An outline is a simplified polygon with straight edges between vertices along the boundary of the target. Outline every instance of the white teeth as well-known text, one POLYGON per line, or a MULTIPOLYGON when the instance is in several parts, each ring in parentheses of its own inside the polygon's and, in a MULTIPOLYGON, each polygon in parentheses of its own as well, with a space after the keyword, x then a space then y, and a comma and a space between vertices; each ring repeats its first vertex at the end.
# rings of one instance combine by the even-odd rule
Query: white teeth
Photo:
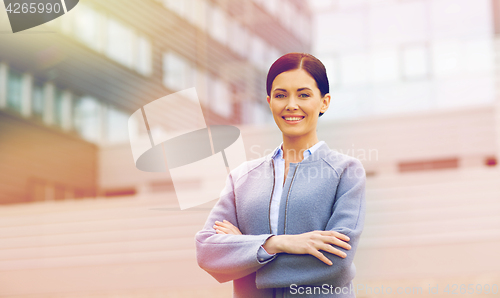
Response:
POLYGON ((285 120, 290 121, 297 121, 303 119, 299 117, 287 117, 289 118, 285 118, 285 120))

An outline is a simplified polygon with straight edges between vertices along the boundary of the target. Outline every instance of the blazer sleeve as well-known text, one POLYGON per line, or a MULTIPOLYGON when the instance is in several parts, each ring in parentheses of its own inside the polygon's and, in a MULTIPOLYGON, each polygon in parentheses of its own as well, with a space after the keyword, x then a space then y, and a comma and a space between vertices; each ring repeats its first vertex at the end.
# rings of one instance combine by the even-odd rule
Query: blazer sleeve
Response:
POLYGON ((206 271, 221 283, 240 278, 254 272, 272 260, 272 258, 264 261, 258 261, 258 253, 259 249, 272 234, 252 235, 226 235, 216 234, 213 227, 216 221, 228 220, 239 229, 236 215, 233 176, 230 174, 227 179, 225 188, 222 192, 219 200, 211 211, 203 229, 196 234, 196 253, 199 266, 206 271))
POLYGON ((364 224, 365 206, 365 186, 366 178, 364 169, 360 161, 354 158, 341 174, 335 197, 332 215, 329 219, 325 230, 333 230, 349 236, 351 250, 335 247, 347 254, 346 258, 342 258, 330 253, 322 251, 325 256, 332 261, 333 265, 329 266, 310 254, 300 255, 283 253, 278 254, 276 258, 257 271, 256 280, 257 288, 277 288, 288 287, 292 284, 303 285, 313 285, 327 282, 336 286, 342 286, 354 278, 355 272, 353 260, 364 224))

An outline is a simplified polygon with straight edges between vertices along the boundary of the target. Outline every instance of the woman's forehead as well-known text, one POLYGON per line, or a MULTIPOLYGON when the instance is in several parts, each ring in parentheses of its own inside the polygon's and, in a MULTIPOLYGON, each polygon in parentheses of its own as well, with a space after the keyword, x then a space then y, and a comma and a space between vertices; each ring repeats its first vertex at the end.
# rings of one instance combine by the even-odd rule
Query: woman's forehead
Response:
POLYGON ((272 90, 274 91, 278 89, 289 90, 297 90, 306 88, 311 89, 317 88, 316 83, 313 77, 306 71, 302 69, 296 69, 294 70, 287 71, 278 75, 274 80, 272 86, 272 90))

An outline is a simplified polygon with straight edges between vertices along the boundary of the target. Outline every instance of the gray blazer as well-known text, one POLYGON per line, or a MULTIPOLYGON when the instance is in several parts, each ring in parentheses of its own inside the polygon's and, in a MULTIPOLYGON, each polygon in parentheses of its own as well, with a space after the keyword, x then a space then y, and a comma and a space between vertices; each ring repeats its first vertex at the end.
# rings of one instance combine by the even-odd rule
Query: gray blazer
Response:
POLYGON ((284 186, 280 204, 278 227, 278 234, 298 234, 316 230, 334 230, 349 236, 350 240, 351 250, 339 249, 347 253, 347 258, 342 258, 327 252, 322 252, 333 262, 331 266, 327 265, 311 255, 299 255, 282 253, 264 262, 258 261, 257 254, 260 246, 271 236, 269 213, 274 180, 274 165, 270 155, 244 163, 229 174, 220 198, 210 214, 203 229, 196 234, 196 248, 198 264, 221 283, 233 280, 234 297, 355 297, 355 290, 351 285, 356 271, 353 260, 364 224, 365 206, 365 172, 360 160, 332 150, 324 144, 307 159, 299 163, 290 163, 289 170, 284 186), (225 219, 238 227, 243 235, 220 235, 215 233, 213 226, 216 220, 221 221, 225 219))

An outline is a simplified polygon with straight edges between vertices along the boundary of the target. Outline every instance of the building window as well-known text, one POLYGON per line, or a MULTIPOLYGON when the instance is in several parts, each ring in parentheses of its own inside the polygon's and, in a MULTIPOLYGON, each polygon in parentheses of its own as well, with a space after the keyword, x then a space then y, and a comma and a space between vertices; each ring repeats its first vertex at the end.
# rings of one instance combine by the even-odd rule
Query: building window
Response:
POLYGON ((232 50, 236 52, 243 57, 247 57, 248 51, 248 45, 249 43, 247 30, 241 25, 237 19, 231 19, 229 22, 229 28, 230 32, 229 41, 229 45, 232 49, 232 50))
POLYGON ((398 51, 395 49, 388 49, 386 50, 379 50, 373 51, 371 59, 371 81, 375 83, 379 83, 396 82, 398 79, 400 74, 399 63, 398 51))
POLYGON ((415 79, 421 79, 427 77, 429 73, 429 59, 427 46, 416 46, 406 47, 402 49, 402 64, 403 77, 410 80, 415 79))
POLYGON ((208 5, 208 19, 209 23, 208 32, 214 39, 223 44, 227 44, 227 22, 226 17, 227 19, 226 13, 219 6, 215 5, 208 5))
POLYGON ((266 60, 264 56, 265 56, 265 43, 260 37, 256 36, 254 36, 251 40, 251 47, 250 60, 261 68, 263 68, 264 64, 266 60))
POLYGON ((206 0, 195 0, 194 6, 192 12, 188 14, 191 15, 194 20, 194 24, 198 26, 200 29, 205 30, 207 26, 207 4, 206 0))
MULTIPOLYGON (((104 54, 115 61, 127 67, 135 70, 139 73, 146 76, 152 74, 152 47, 151 43, 145 36, 138 33, 131 27, 116 19, 109 18, 100 13, 93 8, 82 4, 78 10, 57 22, 51 21, 51 25, 60 30, 65 34, 75 37, 79 41, 94 50, 104 54)), ((185 1, 171 1, 176 3, 185 1)))
POLYGON ((137 40, 137 47, 136 51, 137 55, 135 60, 136 64, 136 68, 138 72, 144 75, 150 75, 152 72, 152 52, 151 43, 144 37, 140 36, 137 40))
POLYGON ((338 59, 334 56, 327 56, 327 57, 320 59, 323 63, 326 69, 327 75, 329 82, 330 88, 334 88, 338 87, 339 83, 339 79, 338 70, 339 72, 338 65, 338 59))
POLYGON ((8 76, 8 68, 7 64, 0 61, 0 108, 4 108, 6 105, 7 86, 8 76))
POLYGON ((211 110, 224 117, 229 118, 233 111, 232 100, 231 102, 229 86, 221 79, 217 77, 212 77, 210 80, 209 103, 211 110))
POLYGON ((274 47, 270 47, 270 48, 267 52, 266 68, 270 68, 271 65, 281 56, 279 51, 274 47))
POLYGON ((258 102, 249 102, 249 106, 250 105, 252 109, 248 109, 252 114, 252 118, 250 121, 261 124, 267 123, 271 123, 273 117, 270 115, 269 108, 263 104, 258 102))
POLYGON ((443 77, 456 75, 461 71, 460 58, 461 45, 459 41, 445 41, 443 42, 437 42, 433 44, 432 49, 432 57, 434 74, 438 77, 443 77))
POLYGON ((55 88, 54 105, 54 124, 60 127, 64 126, 63 125, 63 120, 64 114, 63 116, 64 110, 64 104, 63 91, 58 88, 55 88))
POLYGON ((234 52, 238 52, 238 32, 239 34, 238 22, 231 17, 228 17, 227 21, 228 31, 228 45, 234 52))
POLYGON ((173 90, 180 90, 188 88, 192 85, 192 68, 187 60, 179 55, 172 52, 164 53, 163 60, 163 72, 164 70, 163 82, 165 86, 173 90))
POLYGON ((22 103, 22 85, 23 78, 21 73, 13 70, 9 69, 8 73, 7 88, 7 106, 8 108, 21 113, 22 103))
POLYGON ((84 96, 77 100, 74 106, 74 126, 77 132, 85 139, 92 142, 97 142, 97 143, 102 141, 102 122, 103 124, 102 115, 102 106, 100 102, 96 99, 88 96, 84 96))
POLYGON ((369 62, 367 54, 363 53, 358 53, 360 54, 341 55, 339 60, 340 64, 340 76, 341 84, 344 86, 362 85, 368 83, 368 76, 369 70, 368 68, 369 62))
POLYGON ((106 121, 106 141, 110 144, 127 142, 129 138, 127 129, 123 129, 128 127, 128 123, 129 115, 126 113, 110 105, 107 110, 106 121))
POLYGON ((71 126, 72 110, 71 112, 72 98, 70 91, 65 91, 55 88, 54 100, 53 105, 54 109, 53 110, 54 124, 61 128, 65 130, 71 130, 71 126))
POLYGON ((188 21, 189 21, 194 24, 196 21, 196 17, 194 13, 195 5, 197 5, 198 4, 196 0, 186 0, 182 1, 178 1, 184 3, 185 10, 185 14, 184 15, 188 21))
POLYGON ((207 73, 204 69, 198 68, 195 71, 195 84, 194 86, 196 87, 199 100, 204 106, 208 106, 207 102, 208 84, 208 78, 207 73))
POLYGON ((133 48, 134 38, 132 30, 131 30, 119 22, 115 20, 108 20, 107 33, 107 43, 106 52, 108 56, 117 61, 129 67, 133 67, 133 48))
POLYGON ((78 39, 92 48, 96 50, 101 50, 100 46, 99 37, 99 33, 100 31, 98 27, 100 23, 100 16, 97 12, 85 5, 81 5, 76 12, 74 19, 74 25, 75 35, 78 39))
POLYGON ((38 83, 34 83, 32 93, 32 115, 37 119, 41 120, 43 119, 45 104, 44 93, 44 89, 43 85, 38 83))
POLYGON ((181 0, 183 1, 175 0, 163 0, 163 3, 165 7, 181 16, 186 18, 191 21, 194 21, 194 18, 190 17, 192 14, 193 9, 195 4, 193 0, 181 0))

